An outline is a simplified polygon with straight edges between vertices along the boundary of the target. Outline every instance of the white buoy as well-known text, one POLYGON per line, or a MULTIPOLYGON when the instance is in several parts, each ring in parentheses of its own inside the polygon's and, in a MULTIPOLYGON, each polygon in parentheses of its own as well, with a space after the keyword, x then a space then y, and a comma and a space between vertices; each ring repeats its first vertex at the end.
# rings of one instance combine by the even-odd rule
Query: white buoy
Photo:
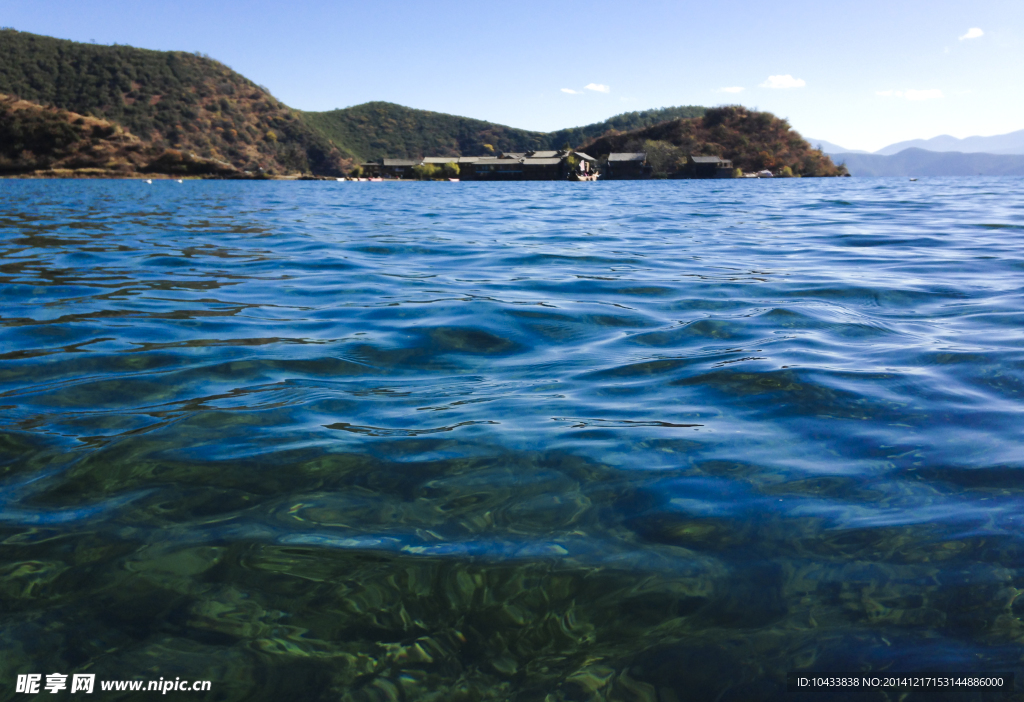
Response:
POLYGON ((177 182, 178 183, 180 184, 183 183, 183 179, 178 179, 177 182))
POLYGON ((152 184, 152 180, 151 179, 147 179, 145 182, 148 184, 152 184))

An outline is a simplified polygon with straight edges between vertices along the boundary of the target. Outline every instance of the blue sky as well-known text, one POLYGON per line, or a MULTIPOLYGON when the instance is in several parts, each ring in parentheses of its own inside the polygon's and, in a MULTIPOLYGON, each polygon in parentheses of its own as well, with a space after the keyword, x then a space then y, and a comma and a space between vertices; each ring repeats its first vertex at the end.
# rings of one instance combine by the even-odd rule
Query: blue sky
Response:
POLYGON ((637 1, 404 2, 215 1, 5 0, 0 6, 0 26, 80 41, 204 52, 270 89, 279 99, 299 109, 322 110, 379 100, 545 131, 595 122, 621 112, 673 105, 739 103, 785 116, 803 135, 869 151, 900 140, 949 134, 959 137, 999 134, 1024 128, 1024 3, 1019 0, 887 0, 679 2, 637 1))

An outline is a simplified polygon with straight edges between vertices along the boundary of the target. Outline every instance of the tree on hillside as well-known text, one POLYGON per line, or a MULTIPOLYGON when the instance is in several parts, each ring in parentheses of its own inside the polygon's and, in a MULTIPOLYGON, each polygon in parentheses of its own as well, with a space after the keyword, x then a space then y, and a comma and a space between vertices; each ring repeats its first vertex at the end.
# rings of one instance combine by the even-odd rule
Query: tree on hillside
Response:
POLYGON ((687 161, 687 154, 683 149, 666 141, 658 140, 647 140, 636 150, 646 152, 648 165, 652 168, 653 177, 666 177, 671 174, 679 172, 685 168, 687 161))

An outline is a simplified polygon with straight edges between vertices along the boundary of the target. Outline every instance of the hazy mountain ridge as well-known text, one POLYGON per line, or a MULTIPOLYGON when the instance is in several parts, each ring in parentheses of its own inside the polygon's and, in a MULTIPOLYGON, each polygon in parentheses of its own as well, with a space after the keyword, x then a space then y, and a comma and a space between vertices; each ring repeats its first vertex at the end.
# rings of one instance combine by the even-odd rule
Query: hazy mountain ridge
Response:
POLYGON ((910 148, 893 155, 844 153, 830 154, 834 160, 845 164, 851 175, 863 177, 878 176, 959 176, 982 175, 990 176, 1011 175, 1024 175, 1024 155, 1014 154, 997 154, 930 151, 918 148, 910 148))
POLYGON ((961 139, 947 135, 943 135, 928 139, 918 139, 905 141, 892 144, 873 153, 880 155, 893 155, 910 148, 916 148, 936 152, 949 152, 1003 154, 1024 154, 1024 129, 1006 134, 993 136, 974 136, 961 139))
POLYGON ((810 138, 808 136, 807 141, 816 148, 821 148, 824 152, 829 154, 846 153, 857 153, 868 154, 868 151, 853 149, 848 149, 832 142, 826 140, 810 138))
POLYGON ((816 146, 820 145, 825 152, 831 154, 855 153, 860 154, 893 155, 910 148, 916 148, 928 151, 937 152, 985 153, 992 154, 1024 154, 1024 129, 1006 134, 991 136, 974 136, 961 139, 947 135, 943 135, 928 139, 915 139, 895 143, 873 152, 855 149, 849 149, 829 141, 818 139, 807 139, 816 146))

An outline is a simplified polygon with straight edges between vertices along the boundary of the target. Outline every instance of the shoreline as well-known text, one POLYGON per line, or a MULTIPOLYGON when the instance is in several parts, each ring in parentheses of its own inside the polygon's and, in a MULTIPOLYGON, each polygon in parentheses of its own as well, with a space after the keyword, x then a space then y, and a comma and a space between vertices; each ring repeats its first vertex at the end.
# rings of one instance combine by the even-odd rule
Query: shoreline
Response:
POLYGON ((158 173, 118 172, 105 171, 99 172, 90 172, 94 169, 68 170, 61 169, 52 171, 34 171, 26 173, 16 173, 0 174, 0 179, 39 180, 198 180, 221 180, 268 181, 272 180, 295 181, 338 181, 337 177, 302 174, 276 175, 249 175, 245 174, 220 176, 216 175, 195 175, 158 173))

